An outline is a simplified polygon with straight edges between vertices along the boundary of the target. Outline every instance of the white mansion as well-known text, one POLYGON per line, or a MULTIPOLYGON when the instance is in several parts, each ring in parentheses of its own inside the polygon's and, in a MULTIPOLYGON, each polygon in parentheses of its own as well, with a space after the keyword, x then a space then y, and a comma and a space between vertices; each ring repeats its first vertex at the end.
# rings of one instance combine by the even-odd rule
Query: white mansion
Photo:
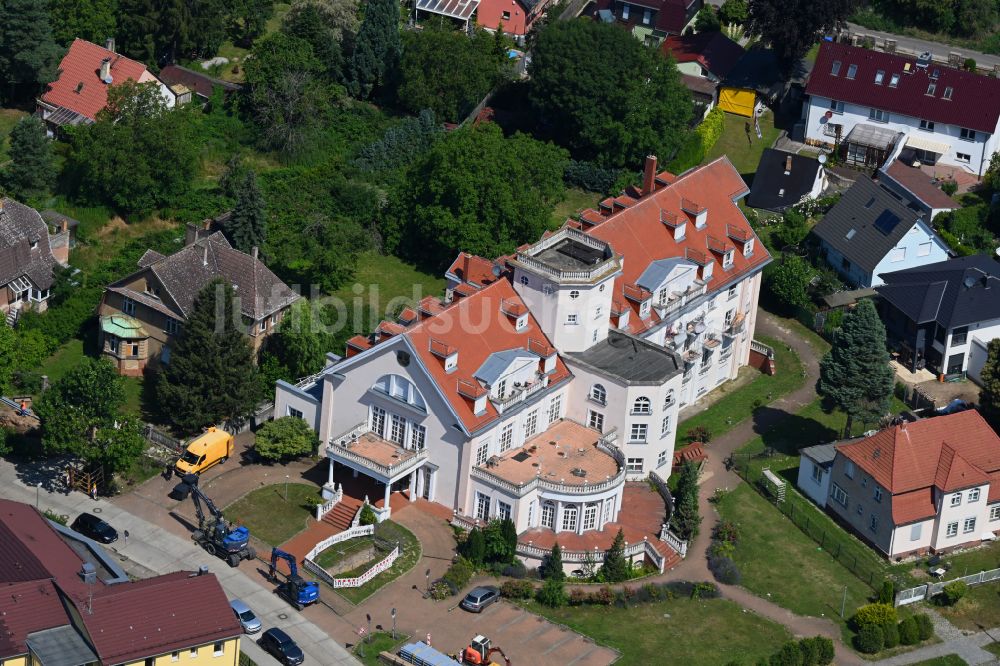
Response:
POLYGON ((448 271, 448 291, 443 301, 430 296, 392 322, 383 322, 372 336, 352 338, 344 358, 333 357, 321 374, 297 386, 277 382, 275 416, 298 415, 315 427, 331 463, 328 496, 342 479, 364 475, 385 485, 377 512, 388 515, 390 491, 408 490, 411 500, 421 497, 445 506, 461 520, 510 517, 520 533, 543 531, 587 535, 619 520, 625 480, 652 477, 660 483, 668 477, 673 459, 678 409, 730 379, 748 362, 755 323, 762 268, 771 260, 735 202, 749 191, 726 157, 678 176, 656 172, 656 158, 648 158, 642 188, 605 201, 535 243, 494 261, 462 253, 448 271))

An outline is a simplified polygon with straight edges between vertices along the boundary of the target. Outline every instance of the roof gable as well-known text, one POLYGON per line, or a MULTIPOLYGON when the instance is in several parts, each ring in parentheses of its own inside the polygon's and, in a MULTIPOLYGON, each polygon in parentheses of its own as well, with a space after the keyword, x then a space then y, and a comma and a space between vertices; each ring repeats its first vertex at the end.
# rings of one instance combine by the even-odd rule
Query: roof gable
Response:
POLYGON ((684 35, 672 35, 666 38, 661 46, 663 52, 670 55, 679 63, 696 62, 718 79, 724 79, 735 66, 744 53, 744 48, 718 31, 684 35))
POLYGON ((746 202, 752 207, 773 210, 780 210, 799 203, 804 197, 810 194, 820 173, 821 166, 817 159, 769 148, 764 150, 753 179, 750 193, 746 202))
POLYGON ((915 58, 847 45, 823 41, 807 85, 806 94, 867 106, 926 120, 963 127, 992 134, 1000 118, 1000 80, 934 63, 919 68, 915 58), (848 78, 848 71, 856 65, 853 78, 848 78), (951 89, 950 99, 945 96, 946 89, 951 89), (881 84, 877 79, 882 71, 881 84))
POLYGON ((1000 318, 1000 263, 985 255, 973 255, 904 270, 880 274, 885 284, 875 289, 880 296, 916 323, 936 322, 947 329, 1000 318))
POLYGON ((49 289, 54 281, 52 271, 56 262, 51 253, 47 226, 36 210, 9 198, 3 197, 0 201, 0 288, 15 279, 23 276, 28 278, 37 289, 49 289))
POLYGON ((502 378, 530 364, 537 365, 538 355, 528 353, 523 347, 491 353, 484 362, 472 375, 490 387, 502 378))

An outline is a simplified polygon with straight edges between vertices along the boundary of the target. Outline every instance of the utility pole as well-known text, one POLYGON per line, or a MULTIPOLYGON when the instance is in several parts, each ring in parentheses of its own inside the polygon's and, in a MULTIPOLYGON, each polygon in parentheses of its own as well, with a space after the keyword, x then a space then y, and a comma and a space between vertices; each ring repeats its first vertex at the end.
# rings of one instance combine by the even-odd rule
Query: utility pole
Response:
POLYGON ((845 584, 844 589, 841 611, 840 615, 843 620, 845 613, 846 607, 847 591, 847 587, 845 584))
POLYGON ((395 607, 391 608, 392 628, 392 638, 394 642, 396 639, 396 622, 397 612, 395 607))

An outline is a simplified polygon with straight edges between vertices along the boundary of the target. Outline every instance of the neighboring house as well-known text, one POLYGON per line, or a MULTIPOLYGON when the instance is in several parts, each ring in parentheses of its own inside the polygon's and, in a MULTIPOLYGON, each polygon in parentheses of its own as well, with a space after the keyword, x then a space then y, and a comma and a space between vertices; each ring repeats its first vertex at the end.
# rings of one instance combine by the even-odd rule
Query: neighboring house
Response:
POLYGON ((176 101, 176 94, 141 63, 117 54, 114 50, 114 40, 109 39, 104 47, 78 38, 71 45, 59 65, 57 78, 49 84, 45 93, 37 99, 37 113, 45 122, 50 136, 54 136, 61 127, 69 125, 92 124, 96 119, 98 112, 106 107, 108 87, 131 79, 140 83, 152 82, 157 84, 167 106, 172 108, 176 101))
MULTIPOLYGON (((324 372, 298 386, 277 382, 274 414, 303 417, 317 432, 331 463, 327 494, 351 476, 364 475, 382 518, 388 514, 389 494, 395 489, 442 504, 465 521, 511 518, 523 540, 518 554, 535 566, 544 553, 526 542, 543 543, 557 533, 581 538, 593 532, 589 548, 608 545, 621 523, 623 489, 626 479, 666 479, 671 470, 679 410, 735 376, 749 360, 762 269, 771 259, 735 202, 747 193, 745 184, 725 157, 679 176, 656 172, 656 158, 647 158, 642 187, 606 201, 511 255, 491 260, 462 252, 448 270, 446 299, 427 298, 377 327, 374 335, 349 339, 344 360, 333 356, 324 372)), ((664 553, 646 555, 662 565, 664 553)), ((666 547, 653 535, 654 548, 666 547)))
POLYGON ((15 324, 21 309, 45 311, 54 279, 53 268, 68 255, 68 231, 50 236, 48 227, 35 209, 8 198, 0 198, 0 309, 9 324, 15 324), (60 257, 54 256, 53 245, 60 257))
POLYGON ((704 5, 704 0, 598 0, 590 11, 594 19, 610 23, 616 22, 628 27, 635 36, 649 46, 658 46, 667 36, 681 34, 694 23, 695 16, 704 5))
MULTIPOLYGON (((835 456, 829 469, 829 493, 821 503, 841 523, 887 557, 898 558, 976 545, 1000 531, 1000 439, 976 410, 962 412, 893 426, 867 437, 835 444, 835 456)), ((804 469, 815 464, 811 457, 803 456, 800 461, 800 488, 804 469)))
POLYGON ((981 177, 997 147, 997 129, 1000 122, 1000 80, 916 58, 823 41, 806 88, 808 100, 804 109, 806 142, 815 145, 844 146, 846 161, 880 167, 900 142, 915 151, 916 159, 923 163, 953 165, 981 177))
POLYGON ((835 443, 827 443, 799 449, 800 459, 797 486, 802 492, 820 506, 825 506, 829 495, 831 470, 836 453, 835 443))
POLYGON ((413 20, 418 23, 426 16, 438 16, 446 18, 454 22, 457 26, 461 26, 466 31, 470 30, 481 0, 416 0, 414 8, 413 20))
POLYGON ((76 247, 77 237, 77 232, 80 222, 52 209, 46 209, 39 213, 48 226, 50 237, 50 244, 53 254, 61 264, 68 264, 68 251, 76 247), (61 238, 57 242, 55 236, 65 237, 65 243, 61 238))
POLYGON ((166 257, 150 249, 140 258, 138 271, 106 287, 99 309, 101 330, 99 343, 103 354, 115 364, 121 374, 139 376, 148 365, 169 362, 171 347, 193 308, 195 298, 203 287, 214 279, 220 279, 234 287, 248 337, 254 350, 258 350, 266 337, 274 332, 284 313, 299 296, 289 288, 257 258, 257 253, 245 254, 233 248, 221 233, 217 232, 191 243, 175 254, 166 257))
MULTIPOLYGON (((220 88, 224 96, 229 96, 240 91, 242 87, 240 84, 214 78, 203 72, 198 72, 176 64, 171 64, 162 68, 159 73, 159 79, 172 88, 180 86, 187 90, 189 96, 193 93, 199 101, 206 102, 210 99, 215 88, 220 88)), ((178 98, 178 103, 184 103, 191 100, 178 98)))
POLYGON ((878 174, 879 182, 917 206, 925 215, 926 219, 931 220, 938 214, 959 208, 960 204, 947 195, 933 178, 916 167, 910 165, 905 158, 905 153, 913 153, 912 149, 905 149, 899 158, 882 167, 878 174))
POLYGON ((227 595, 214 574, 180 571, 133 582, 119 565, 118 557, 112 557, 97 543, 45 518, 34 506, 0 499, 0 541, 4 548, 4 566, 0 567, 0 583, 4 590, 0 603, 3 632, 0 636, 0 661, 5 666, 79 665, 96 666, 148 666, 180 661, 189 665, 238 666, 242 629, 229 605, 227 595))
POLYGON ((949 248, 934 231, 922 211, 895 193, 866 177, 857 180, 814 228, 813 233, 820 239, 820 251, 827 261, 849 284, 861 287, 877 287, 883 283, 882 275, 887 272, 935 263, 949 258, 949 248))
POLYGON ((543 16, 550 3, 549 0, 479 0, 479 5, 476 14, 476 24, 494 33, 501 26, 505 34, 514 38, 517 43, 523 45, 525 39, 539 18, 543 16))
POLYGON ((977 381, 986 357, 986 346, 992 339, 1000 337, 1000 264, 989 256, 979 255, 959 258, 901 271, 881 274, 884 284, 877 288, 881 318, 885 324, 890 346, 900 353, 900 361, 912 370, 927 367, 940 377, 967 375, 977 381))
POLYGON ((747 204, 752 207, 778 212, 795 205, 806 199, 820 197, 828 182, 822 165, 817 159, 775 149, 767 148, 763 153, 753 177, 750 193, 747 198, 747 204))
POLYGON ((669 54, 676 61, 678 70, 684 74, 705 78, 715 82, 723 81, 738 63, 744 54, 744 48, 720 32, 704 32, 700 33, 683 35, 678 34, 667 37, 659 48, 665 54, 669 54))
POLYGON ((729 113, 753 118, 763 112, 767 105, 776 109, 791 83, 799 79, 803 70, 802 65, 794 72, 790 80, 782 75, 777 54, 772 49, 752 48, 745 53, 722 81, 719 90, 719 107, 729 113))

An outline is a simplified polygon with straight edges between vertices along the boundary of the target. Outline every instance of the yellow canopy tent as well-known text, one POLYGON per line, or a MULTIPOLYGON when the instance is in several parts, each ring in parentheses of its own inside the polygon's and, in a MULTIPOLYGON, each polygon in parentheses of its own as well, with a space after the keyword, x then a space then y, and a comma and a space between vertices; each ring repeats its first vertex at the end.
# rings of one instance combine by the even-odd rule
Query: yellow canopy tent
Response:
POLYGON ((719 107, 726 112, 746 117, 752 117, 754 108, 757 100, 757 95, 755 91, 741 88, 721 87, 719 93, 719 107))

